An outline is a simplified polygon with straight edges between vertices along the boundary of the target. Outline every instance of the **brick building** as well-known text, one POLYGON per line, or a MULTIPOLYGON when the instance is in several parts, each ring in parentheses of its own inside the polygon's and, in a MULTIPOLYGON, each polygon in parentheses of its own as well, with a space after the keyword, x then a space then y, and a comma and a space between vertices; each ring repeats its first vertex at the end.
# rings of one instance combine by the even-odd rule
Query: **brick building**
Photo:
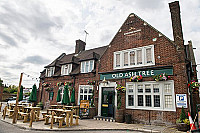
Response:
POLYGON ((79 104, 80 99, 91 100, 92 90, 94 90, 95 102, 96 108, 98 111, 97 115, 116 118, 116 116, 118 97, 116 87, 120 84, 126 88, 126 92, 121 95, 121 109, 123 109, 124 114, 131 114, 134 122, 154 123, 175 123, 176 119, 179 118, 182 105, 188 111, 192 110, 194 115, 195 104, 200 102, 199 101, 198 93, 190 96, 188 92, 188 83, 192 80, 197 80, 196 71, 196 65, 191 40, 185 46, 183 36, 180 15, 180 8, 178 2, 173 2, 169 4, 173 30, 174 41, 171 40, 149 24, 133 13, 131 13, 122 25, 108 46, 98 48, 89 50, 85 50, 85 43, 80 40, 76 40, 76 46, 75 53, 67 55, 63 54, 46 67, 42 73, 41 71, 40 90, 40 97, 43 102, 50 100, 50 104, 55 104, 58 89, 63 90, 63 86, 57 86, 57 83, 62 82, 70 82, 75 89, 76 104, 79 104), (138 76, 142 75, 142 80, 138 82, 134 82, 135 80, 130 81, 130 77, 138 76), (44 91, 46 87, 44 83, 48 83, 48 87, 53 88, 51 93, 44 91), (159 76, 166 80, 159 81, 159 76), (96 82, 93 85, 87 80, 96 82))

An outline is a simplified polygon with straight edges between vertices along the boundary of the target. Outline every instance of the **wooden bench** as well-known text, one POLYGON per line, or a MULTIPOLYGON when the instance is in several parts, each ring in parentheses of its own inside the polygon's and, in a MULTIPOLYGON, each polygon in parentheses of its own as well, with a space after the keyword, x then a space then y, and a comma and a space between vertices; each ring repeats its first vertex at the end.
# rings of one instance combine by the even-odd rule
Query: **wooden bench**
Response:
POLYGON ((73 119, 74 117, 76 121, 75 125, 79 125, 78 121, 79 117, 80 116, 74 115, 73 114, 73 119))
POLYGON ((23 118, 24 118, 24 119, 23 123, 28 122, 28 118, 30 115, 30 113, 21 112, 17 113, 23 118))
MULTIPOLYGON (((62 117, 54 116, 52 119, 57 119, 59 123, 59 127, 58 128, 64 127, 61 125, 63 125, 64 117, 62 117)), ((55 121, 56 120, 54 120, 54 121, 55 121)))
POLYGON ((45 123, 44 124, 46 125, 50 124, 49 121, 49 119, 53 116, 51 115, 45 115, 45 123))
POLYGON ((11 118, 12 118, 13 114, 14 114, 14 110, 8 109, 7 108, 7 112, 9 112, 9 113, 8 117, 11 118))
POLYGON ((42 112, 43 119, 44 118, 46 117, 44 116, 48 114, 46 112, 42 112))

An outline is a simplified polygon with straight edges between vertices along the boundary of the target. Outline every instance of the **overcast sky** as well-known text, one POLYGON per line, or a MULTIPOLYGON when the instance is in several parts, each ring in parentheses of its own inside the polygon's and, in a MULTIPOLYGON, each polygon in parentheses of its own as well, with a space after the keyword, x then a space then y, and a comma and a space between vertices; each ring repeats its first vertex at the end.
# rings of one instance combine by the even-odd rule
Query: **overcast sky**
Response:
MULTIPOLYGON (((47 65, 61 54, 64 53, 68 54, 74 52, 75 44, 75 40, 80 39, 85 41, 85 36, 84 29, 88 32, 86 49, 108 45, 118 30, 130 13, 134 13, 164 34, 168 37, 173 40, 170 13, 168 3, 174 0, 8 0, 0 0, 0 78, 4 80, 4 84, 11 84, 18 85, 21 71, 31 76, 24 75, 22 84, 26 87, 29 87, 38 82, 30 77, 38 78, 41 72, 44 68, 47 65)), ((181 0, 180 2, 182 23, 184 36, 185 44, 191 39, 196 50, 195 49, 196 62, 200 64, 200 40, 200 0, 181 0)), ((198 66, 198 70, 200 71, 200 66, 198 66)), ((199 72, 198 75, 200 77, 199 72)))

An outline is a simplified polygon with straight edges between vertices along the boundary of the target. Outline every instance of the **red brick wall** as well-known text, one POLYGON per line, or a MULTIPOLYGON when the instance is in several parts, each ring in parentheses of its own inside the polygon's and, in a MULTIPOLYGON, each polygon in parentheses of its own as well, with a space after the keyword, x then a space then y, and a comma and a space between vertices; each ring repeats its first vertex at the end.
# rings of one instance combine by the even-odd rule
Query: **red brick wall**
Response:
MULTIPOLYGON (((180 54, 180 52, 183 53, 185 49, 178 49, 177 45, 164 36, 159 36, 159 32, 154 29, 150 26, 148 25, 144 25, 144 21, 139 18, 135 16, 133 17, 128 17, 117 33, 112 41, 111 40, 110 46, 104 54, 101 59, 101 66, 99 70, 101 72, 108 72, 113 71, 113 62, 114 52, 117 51, 145 46, 152 45, 154 45, 155 66, 173 66, 173 76, 171 76, 171 79, 174 80, 174 88, 175 94, 187 94, 188 96, 187 89, 187 81, 186 64, 184 59, 184 54, 180 54), (141 33, 139 39, 134 36, 132 37, 123 35, 125 34, 123 33, 127 33, 131 27, 135 28, 135 30, 141 29, 141 33), (156 41, 151 40, 154 38, 158 38, 157 39, 156 41), (160 56, 160 58, 157 57, 160 56)), ((181 108, 176 108, 177 112, 159 111, 137 110, 132 110, 128 109, 124 112, 132 114, 133 119, 134 118, 135 122, 141 121, 147 123, 148 123, 149 119, 149 111, 150 113, 150 121, 157 121, 169 123, 175 123, 176 119, 180 116, 181 108)), ((125 107, 125 95, 123 99, 122 97, 122 105, 124 109, 125 107)), ((150 76, 149 78, 144 78, 144 81, 148 81, 153 80, 150 76)), ((119 80, 119 82, 122 82, 122 85, 126 86, 124 78, 123 80, 119 80)), ((126 82, 128 82, 128 79, 126 79, 126 82)), ((186 109, 187 111, 190 109, 186 109)))

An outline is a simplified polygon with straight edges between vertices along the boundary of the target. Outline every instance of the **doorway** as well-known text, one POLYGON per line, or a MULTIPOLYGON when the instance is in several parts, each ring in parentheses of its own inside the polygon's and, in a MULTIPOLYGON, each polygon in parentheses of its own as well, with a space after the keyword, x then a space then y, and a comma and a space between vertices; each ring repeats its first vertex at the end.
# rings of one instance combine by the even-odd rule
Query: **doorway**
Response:
POLYGON ((114 87, 103 87, 102 90, 102 100, 101 111, 101 115, 107 117, 114 117, 115 100, 115 91, 114 87))

